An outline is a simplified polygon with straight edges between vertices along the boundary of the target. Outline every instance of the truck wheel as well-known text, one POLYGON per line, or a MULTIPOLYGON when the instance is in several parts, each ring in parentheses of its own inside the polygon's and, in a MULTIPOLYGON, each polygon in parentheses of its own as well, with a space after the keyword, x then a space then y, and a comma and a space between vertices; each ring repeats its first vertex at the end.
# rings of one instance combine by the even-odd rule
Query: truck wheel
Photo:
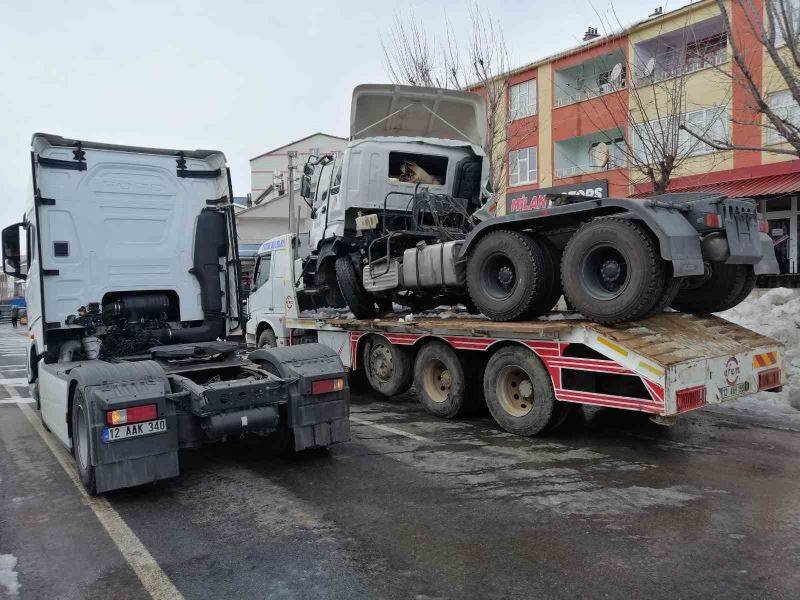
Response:
POLYGON ((410 349, 394 345, 382 337, 372 336, 364 343, 363 364, 370 385, 375 391, 388 396, 400 394, 408 390, 412 384, 413 372, 413 356, 410 349))
POLYGON ((534 239, 540 244, 544 252, 548 265, 547 270, 551 275, 545 287, 545 293, 541 305, 543 309, 542 314, 549 312, 556 306, 563 293, 561 278, 561 267, 562 253, 550 240, 537 235, 534 239))
POLYGON ((479 395, 475 393, 475 369, 464 363, 450 346, 442 342, 435 341, 425 344, 416 357, 414 368, 414 385, 423 408, 429 413, 435 416, 449 419, 474 413, 479 405, 479 395))
POLYGON ((95 468, 91 463, 90 437, 91 431, 89 423, 88 406, 81 388, 77 387, 74 392, 72 412, 72 449, 80 478, 87 492, 91 495, 96 495, 96 487, 95 468))
POLYGON ((666 264, 660 256, 657 241, 645 227, 632 220, 603 216, 584 225, 572 236, 565 249, 562 262, 562 281, 565 293, 576 310, 591 320, 601 323, 613 323, 643 318, 659 301, 668 284, 666 264))
POLYGON ((471 299, 484 315, 495 321, 511 321, 535 317, 545 313, 550 307, 543 307, 547 300, 547 283, 551 278, 547 257, 539 244, 532 237, 513 231, 501 230, 490 233, 480 240, 468 258, 467 269, 467 285, 471 299))
POLYGON ((357 319, 373 319, 376 315, 374 299, 363 287, 350 257, 345 256, 337 259, 335 265, 336 277, 339 288, 350 309, 357 319))
POLYGON ((483 386, 487 405, 496 422, 506 431, 523 436, 533 436, 545 430, 551 421, 555 407, 555 397, 550 378, 542 362, 532 351, 519 347, 507 347, 499 350, 489 359, 486 367, 483 386))
POLYGON ((277 347, 276 337, 273 331, 269 327, 259 334, 257 344, 257 348, 272 347, 277 347))
POLYGON ((687 278, 671 305, 674 309, 686 313, 707 313, 720 312, 731 308, 742 301, 750 292, 755 282, 752 266, 748 265, 733 265, 717 262, 708 262, 706 266, 706 272, 704 276, 696 278, 687 278))

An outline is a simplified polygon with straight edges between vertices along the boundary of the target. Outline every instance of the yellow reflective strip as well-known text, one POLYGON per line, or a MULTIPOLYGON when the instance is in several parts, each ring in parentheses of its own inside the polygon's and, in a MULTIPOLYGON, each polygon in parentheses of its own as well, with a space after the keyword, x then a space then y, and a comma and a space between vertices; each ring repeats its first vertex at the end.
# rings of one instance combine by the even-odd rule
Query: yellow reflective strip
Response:
POLYGON ((598 342, 615 351, 623 356, 628 357, 628 351, 607 339, 603 337, 599 336, 597 338, 598 342))
POLYGON ((639 361, 639 367, 647 370, 659 377, 663 376, 664 373, 662 369, 658 368, 643 361, 639 361))

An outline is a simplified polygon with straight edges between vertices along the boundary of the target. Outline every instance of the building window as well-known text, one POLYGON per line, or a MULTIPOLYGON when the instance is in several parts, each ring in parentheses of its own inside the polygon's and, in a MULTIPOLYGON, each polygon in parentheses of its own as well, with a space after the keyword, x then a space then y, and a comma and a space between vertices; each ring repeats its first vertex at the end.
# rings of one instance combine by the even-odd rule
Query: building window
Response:
MULTIPOLYGON (((784 91, 776 92, 768 95, 767 101, 771 109, 782 119, 795 126, 800 127, 800 106, 794 100, 789 89, 784 91)), ((767 126, 766 143, 768 145, 781 143, 785 141, 782 135, 770 125, 767 126)))
POLYGON ((510 99, 509 111, 511 120, 514 120, 535 115, 537 111, 537 80, 533 79, 522 83, 511 86, 509 91, 510 99))
POLYGON ((775 30, 775 45, 780 46, 786 43, 788 37, 793 39, 797 43, 798 34, 800 27, 800 0, 770 0, 774 6, 772 13, 775 30), (783 18, 783 11, 785 10, 788 23, 788 27, 783 18))
POLYGON ((509 152, 509 184, 513 186, 537 182, 537 147, 529 147, 509 152))
POLYGON ((634 127, 633 146, 634 154, 640 162, 648 162, 658 158, 663 154, 667 154, 666 150, 661 144, 677 135, 677 157, 700 155, 715 152, 712 147, 696 138, 683 129, 679 129, 680 125, 684 125, 698 135, 711 140, 726 140, 728 115, 725 107, 711 107, 685 113, 676 118, 672 116, 638 125, 634 127))

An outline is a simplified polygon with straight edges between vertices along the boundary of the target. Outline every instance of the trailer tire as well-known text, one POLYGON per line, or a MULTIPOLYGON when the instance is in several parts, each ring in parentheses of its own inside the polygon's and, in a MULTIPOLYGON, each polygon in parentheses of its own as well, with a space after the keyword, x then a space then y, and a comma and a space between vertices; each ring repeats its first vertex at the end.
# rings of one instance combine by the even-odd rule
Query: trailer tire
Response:
POLYGON ((470 297, 482 314, 495 321, 512 321, 535 317, 547 312, 550 307, 546 307, 548 289, 547 283, 552 276, 547 256, 539 243, 530 236, 515 231, 499 230, 488 234, 478 242, 468 258, 467 267, 467 284, 470 297))
POLYGON ((72 406, 72 450, 81 482, 89 495, 96 495, 96 479, 95 468, 91 463, 91 454, 90 429, 87 403, 81 387, 75 387, 72 406))
POLYGON ((563 293, 563 289, 561 281, 561 268, 562 252, 549 239, 539 236, 533 237, 541 246, 544 252, 548 265, 546 270, 550 275, 541 305, 543 309, 542 314, 552 311, 557 304, 563 293))
POLYGON ((376 315, 376 309, 374 299, 371 294, 364 289, 351 259, 348 255, 337 259, 335 265, 336 279, 341 293, 356 318, 361 319, 373 319, 376 315))
POLYGON ((657 240, 644 226, 633 220, 613 217, 600 217, 584 225, 571 237, 564 251, 562 263, 562 280, 564 291, 577 311, 593 321, 601 323, 614 323, 643 318, 657 305, 668 285, 666 263, 660 256, 657 240))
POLYGON ((369 383, 374 391, 387 396, 397 395, 406 392, 411 386, 413 378, 413 354, 410 349, 398 346, 379 336, 371 336, 364 342, 363 365, 369 383))
POLYGON ((450 419, 475 413, 480 404, 478 395, 474 394, 476 379, 476 369, 472 369, 470 365, 460 359, 453 348, 443 342, 433 341, 425 344, 418 352, 414 363, 414 384, 419 400, 426 412, 438 417, 450 419))
POLYGON ((556 403, 553 387, 548 373, 540 359, 530 350, 520 347, 505 347, 497 351, 488 361, 484 376, 484 393, 489 410, 496 422, 506 431, 523 436, 534 436, 545 430, 551 422, 556 403))
POLYGON ((698 313, 702 314, 720 312, 731 308, 742 301, 750 293, 755 282, 752 266, 748 265, 728 264, 717 262, 707 263, 708 270, 703 280, 688 279, 678 293, 671 305, 675 310, 686 313, 698 313))

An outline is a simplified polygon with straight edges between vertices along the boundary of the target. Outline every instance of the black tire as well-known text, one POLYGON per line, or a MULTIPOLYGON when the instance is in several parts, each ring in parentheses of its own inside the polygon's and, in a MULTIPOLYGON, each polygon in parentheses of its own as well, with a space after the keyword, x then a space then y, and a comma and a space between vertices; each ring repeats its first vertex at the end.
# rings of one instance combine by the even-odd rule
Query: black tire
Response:
POLYGON ((731 265, 717 262, 707 263, 707 273, 702 279, 686 278, 684 286, 679 291, 671 306, 680 312, 705 314, 727 310, 742 301, 753 288, 755 276, 751 275, 753 270, 751 265, 731 265))
POLYGON ((82 390, 79 386, 74 393, 72 411, 72 451, 80 478, 88 494, 97 495, 96 486, 95 468, 91 463, 91 450, 90 431, 88 413, 88 406, 82 390))
POLYGON ((364 343, 364 348, 362 356, 363 364, 367 379, 373 390, 387 396, 397 395, 406 392, 411 386, 413 378, 413 353, 411 349, 395 345, 380 336, 370 336, 364 343))
POLYGON ((667 307, 671 305, 674 300, 677 296, 682 284, 682 278, 671 277, 671 266, 667 265, 667 275, 664 288, 660 295, 660 297, 654 306, 642 318, 647 318, 662 313, 667 307))
POLYGON ((602 217, 585 224, 572 236, 565 249, 562 262, 562 282, 565 293, 576 310, 592 321, 607 324, 643 318, 656 306, 668 284, 667 280, 668 270, 665 261, 660 257, 658 243, 646 227, 633 220, 613 217, 602 217))
POLYGON ((377 297, 375 300, 379 311, 381 315, 390 314, 394 312, 394 306, 393 302, 391 298, 381 297, 377 297))
POLYGON ((272 329, 268 328, 260 332, 257 342, 257 348, 272 347, 277 347, 277 342, 276 337, 272 329))
POLYGON ((545 257, 548 263, 547 271, 550 273, 550 277, 546 285, 546 289, 541 306, 544 310, 543 313, 550 312, 557 304, 563 293, 561 278, 561 268, 562 252, 549 240, 540 236, 533 237, 541 246, 544 251, 545 257))
POLYGON ((335 265, 335 269, 337 282, 342 295, 356 318, 361 319, 373 319, 376 315, 376 309, 374 299, 364 288, 360 280, 350 257, 346 256, 337 258, 335 265))
POLYGON ((547 302, 547 283, 552 276, 548 267, 549 262, 542 247, 530 236, 513 231, 499 230, 488 234, 479 241, 468 257, 467 270, 467 284, 470 297, 482 314, 495 321, 512 321, 533 318, 547 312, 550 308, 543 305, 547 302))
POLYGON ((578 404, 556 400, 555 405, 551 419, 547 426, 546 430, 549 432, 557 432, 564 427, 567 422, 579 408, 578 404))
POLYGON ((533 436, 545 430, 551 422, 556 403, 555 395, 549 375, 540 359, 530 350, 520 347, 505 347, 497 351, 488 361, 484 376, 484 393, 489 410, 495 420, 504 430, 518 435, 533 436))
POLYGON ((468 361, 462 361, 453 348, 442 342, 434 341, 425 344, 417 354, 414 366, 414 384, 419 400, 426 412, 438 417, 450 419, 476 413, 482 399, 475 391, 479 372, 468 361))

